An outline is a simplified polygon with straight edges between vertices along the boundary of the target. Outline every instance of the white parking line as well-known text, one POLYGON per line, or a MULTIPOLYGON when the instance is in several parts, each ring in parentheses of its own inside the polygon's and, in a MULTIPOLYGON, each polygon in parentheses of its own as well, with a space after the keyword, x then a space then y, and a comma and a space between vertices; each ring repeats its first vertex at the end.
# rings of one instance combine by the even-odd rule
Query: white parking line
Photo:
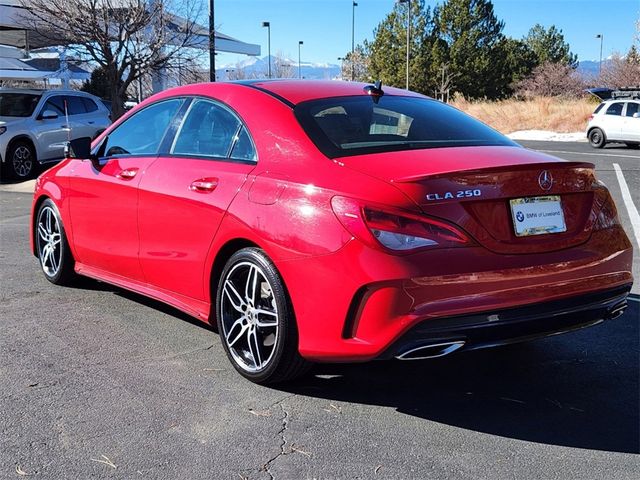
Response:
POLYGON ((640 215, 634 203, 633 203, 629 189, 619 164, 613 162, 613 166, 621 189, 622 196, 630 218, 632 227, 636 240, 638 246, 640 247, 640 215))
POLYGON ((640 156, 638 155, 611 154, 597 153, 591 153, 577 152, 565 151, 543 150, 536 150, 545 153, 557 153, 577 155, 594 156, 612 157, 629 158, 638 159, 640 156))

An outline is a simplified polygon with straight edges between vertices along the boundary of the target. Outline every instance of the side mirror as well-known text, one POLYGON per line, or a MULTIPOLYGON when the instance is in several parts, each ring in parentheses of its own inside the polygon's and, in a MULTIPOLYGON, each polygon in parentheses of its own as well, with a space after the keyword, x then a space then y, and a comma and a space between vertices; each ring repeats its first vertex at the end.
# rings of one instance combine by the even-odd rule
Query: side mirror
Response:
POLYGON ((95 159, 94 158, 91 153, 91 139, 88 137, 84 137, 76 139, 70 141, 65 144, 64 153, 65 158, 91 159, 95 159))
POLYGON ((51 110, 45 110, 45 111, 41 113, 40 118, 41 119, 45 120, 56 119, 58 118, 58 114, 55 112, 51 110))
POLYGON ((637 113, 634 113, 632 117, 635 118, 640 118, 640 112, 635 112, 637 113))

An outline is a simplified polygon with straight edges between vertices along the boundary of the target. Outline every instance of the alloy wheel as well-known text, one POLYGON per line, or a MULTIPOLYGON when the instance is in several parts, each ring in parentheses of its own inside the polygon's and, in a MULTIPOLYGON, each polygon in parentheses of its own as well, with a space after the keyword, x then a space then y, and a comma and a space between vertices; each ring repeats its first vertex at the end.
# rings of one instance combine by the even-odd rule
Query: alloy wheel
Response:
POLYGON ((222 335, 232 359, 243 370, 250 373, 262 371, 270 364, 276 351, 279 332, 279 314, 272 286, 261 267, 251 262, 243 261, 233 266, 224 279, 221 304, 222 335))
POLYGON ((27 146, 23 145, 19 145, 14 151, 12 160, 14 172, 18 177, 22 178, 26 177, 30 175, 33 168, 33 156, 31 150, 27 146))
POLYGON ((40 259, 43 271, 47 277, 53 277, 59 272, 62 262, 62 256, 61 231, 59 222, 56 214, 52 208, 47 205, 42 208, 38 217, 37 234, 38 255, 40 259))

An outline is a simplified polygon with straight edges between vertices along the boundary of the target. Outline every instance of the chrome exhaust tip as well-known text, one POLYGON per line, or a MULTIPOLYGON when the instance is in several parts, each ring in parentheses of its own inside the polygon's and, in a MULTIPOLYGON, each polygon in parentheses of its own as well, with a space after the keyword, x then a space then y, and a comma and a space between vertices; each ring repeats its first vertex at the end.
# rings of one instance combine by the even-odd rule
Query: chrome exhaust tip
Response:
POLYGON ((615 319, 619 317, 624 314, 628 305, 626 303, 624 304, 619 306, 615 308, 610 312, 609 312, 607 316, 607 320, 610 320, 615 319))
POLYGON ((445 342, 433 344, 428 344, 410 349, 394 357, 399 360, 418 360, 436 358, 447 355, 461 348, 466 343, 463 341, 453 341, 449 342, 445 342))

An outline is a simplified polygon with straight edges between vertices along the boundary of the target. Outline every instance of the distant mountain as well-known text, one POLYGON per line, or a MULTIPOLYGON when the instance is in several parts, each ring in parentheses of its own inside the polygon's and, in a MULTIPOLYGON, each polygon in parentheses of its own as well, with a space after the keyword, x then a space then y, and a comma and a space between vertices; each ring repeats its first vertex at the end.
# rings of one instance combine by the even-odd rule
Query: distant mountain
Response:
MULTIPOLYGON (((254 57, 250 57, 236 64, 229 64, 216 69, 216 75, 219 80, 230 80, 244 78, 248 79, 257 78, 266 78, 268 70, 268 55, 262 58, 254 57)), ((334 64, 301 62, 300 67, 300 72, 303 78, 308 79, 334 79, 340 77, 341 66, 334 64)), ((290 66, 291 78, 298 78, 298 60, 284 59, 285 63, 290 66)), ((272 75, 275 79, 275 71, 276 57, 271 56, 271 61, 272 75)))

